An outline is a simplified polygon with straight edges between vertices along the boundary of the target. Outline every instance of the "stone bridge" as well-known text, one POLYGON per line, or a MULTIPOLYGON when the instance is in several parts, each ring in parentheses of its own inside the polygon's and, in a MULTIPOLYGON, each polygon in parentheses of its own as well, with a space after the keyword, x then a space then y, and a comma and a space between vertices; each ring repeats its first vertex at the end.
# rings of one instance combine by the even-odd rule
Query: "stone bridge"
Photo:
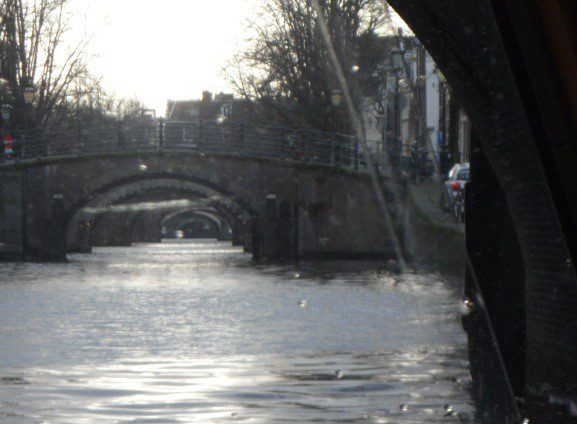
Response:
MULTIPOLYGON (((384 178, 375 176, 353 139, 334 135, 328 140, 318 133, 302 134, 276 129, 274 138, 269 130, 244 128, 240 134, 237 126, 204 124, 204 129, 185 123, 154 121, 143 128, 134 127, 102 137, 112 132, 94 129, 77 138, 58 137, 21 143, 16 160, 1 166, 3 206, 0 222, 1 252, 3 256, 39 260, 64 259, 67 252, 90 252, 93 245, 129 245, 134 242, 160 241, 163 220, 182 212, 196 212, 220 221, 230 230, 234 244, 241 245, 257 259, 277 259, 303 257, 393 257, 402 237, 401 222, 402 209, 394 202, 388 202, 384 210, 376 198, 375 183, 384 186, 384 178), (387 225, 387 218, 394 220, 393 228, 387 225), (103 138, 89 139, 95 135, 103 138)), ((396 190, 387 184, 390 200, 396 190)))
MULTIPOLYGON (((568 1, 473 0, 389 0, 434 57, 475 126, 471 179, 467 194, 467 247, 469 258, 466 280, 470 309, 465 321, 469 334, 475 395, 487 405, 487 415, 478 418, 483 423, 574 422, 577 402, 577 319, 577 244, 575 240, 577 232, 577 151, 575 147, 577 120, 575 9, 568 1)), ((2 168, 1 252, 39 258, 50 243, 62 248, 65 232, 81 209, 100 197, 116 199, 110 192, 130 183, 150 179, 168 179, 202 185, 233 201, 251 219, 252 249, 265 255, 275 251, 279 240, 294 233, 278 224, 289 221, 298 236, 291 239, 296 252, 388 251, 392 243, 381 220, 384 212, 373 203, 370 178, 357 170, 362 161, 357 150, 346 147, 348 164, 344 162, 339 140, 319 155, 309 150, 297 149, 294 159, 312 159, 308 164, 278 161, 278 149, 294 147, 280 143, 261 148, 255 158, 218 156, 215 146, 211 155, 170 152, 151 155, 133 154, 46 160, 57 145, 47 141, 21 151, 22 164, 2 168), (234 178, 195 174, 193 166, 233 161, 254 190, 235 192, 234 178), (180 161, 190 156, 189 168, 176 172, 171 157, 180 161), (316 169, 311 164, 320 157, 324 170, 316 169), (257 158, 266 157, 277 157, 264 162, 257 158), (345 205, 355 206, 353 215, 345 205), (115 178, 101 173, 111 171, 115 178)), ((237 151, 253 150, 268 134, 250 134, 240 125, 236 130, 237 151)), ((205 131, 187 131, 183 126, 180 136, 183 143, 195 143, 201 152, 205 131)), ((129 140, 120 130, 115 150, 121 153, 129 140)), ((84 149, 83 141, 61 150, 84 149)), ((100 144, 91 144, 92 154, 99 155, 100 144)), ((229 135, 222 133, 221 141, 229 143, 229 135)), ((167 127, 167 134, 179 134, 167 127)))

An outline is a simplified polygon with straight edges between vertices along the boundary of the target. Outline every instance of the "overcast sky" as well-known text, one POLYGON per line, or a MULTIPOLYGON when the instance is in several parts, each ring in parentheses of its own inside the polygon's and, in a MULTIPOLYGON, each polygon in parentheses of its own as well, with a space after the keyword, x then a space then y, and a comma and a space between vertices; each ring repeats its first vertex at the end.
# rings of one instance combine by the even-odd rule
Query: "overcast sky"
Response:
POLYGON ((149 107, 156 109, 159 115, 164 115, 167 99, 182 99, 199 98, 204 89, 215 92, 231 90, 223 79, 220 71, 246 38, 246 20, 255 14, 258 4, 263 0, 81 0, 70 0, 74 17, 74 38, 80 37, 84 33, 91 38, 89 49, 95 55, 91 60, 91 68, 95 74, 103 76, 105 88, 121 97, 137 97, 149 107))
POLYGON ((155 108, 163 116, 167 99, 199 98, 204 88, 216 92, 229 89, 220 74, 221 69, 246 37, 246 20, 253 14, 257 0, 70 0, 75 15, 74 30, 80 36, 84 31, 91 39, 89 49, 94 55, 90 62, 94 73, 103 76, 105 87, 121 97, 138 97, 148 106, 155 108))

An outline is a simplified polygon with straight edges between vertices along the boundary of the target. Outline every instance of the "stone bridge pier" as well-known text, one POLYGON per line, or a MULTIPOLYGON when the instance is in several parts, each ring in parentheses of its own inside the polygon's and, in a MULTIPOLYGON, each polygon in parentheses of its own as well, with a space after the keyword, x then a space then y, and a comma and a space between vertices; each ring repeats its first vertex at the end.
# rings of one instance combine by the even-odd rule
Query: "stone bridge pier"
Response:
POLYGON ((142 212, 137 212, 128 220, 129 236, 130 244, 135 243, 161 243, 161 232, 162 228, 161 223, 161 212, 147 211, 140 211, 142 212))
POLYGON ((108 212, 97 215, 93 221, 90 232, 90 243, 94 246, 131 246, 132 242, 132 230, 129 224, 139 213, 133 212, 108 212))

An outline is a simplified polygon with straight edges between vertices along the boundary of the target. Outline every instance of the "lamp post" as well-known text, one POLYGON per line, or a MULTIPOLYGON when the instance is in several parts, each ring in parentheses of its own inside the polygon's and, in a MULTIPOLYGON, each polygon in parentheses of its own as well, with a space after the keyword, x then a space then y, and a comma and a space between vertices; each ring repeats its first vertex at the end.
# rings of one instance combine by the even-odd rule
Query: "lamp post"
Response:
MULTIPOLYGON (((343 98, 342 90, 336 88, 331 91, 331 101, 333 108, 335 112, 334 117, 335 121, 333 127, 335 132, 338 133, 340 132, 339 123, 339 107, 341 106, 343 98)), ((338 136, 332 136, 331 154, 331 161, 335 163, 339 166, 340 164, 340 155, 339 140, 338 136)))
POLYGON ((5 123, 7 123, 8 122, 10 118, 12 113, 12 109, 13 109, 11 105, 7 103, 3 103, 0 107, 0 112, 2 117, 3 129, 5 128, 5 123))
POLYGON ((333 105, 333 106, 337 107, 341 105, 343 97, 342 92, 340 89, 336 88, 331 91, 331 101, 333 105))
POLYGON ((34 125, 34 112, 33 107, 36 97, 36 88, 34 84, 29 82, 25 82, 22 86, 22 92, 25 108, 26 110, 25 115, 25 122, 24 129, 29 131, 34 129, 29 127, 34 125))
POLYGON ((6 128, 6 123, 10 120, 12 110, 12 106, 6 102, 6 93, 8 86, 8 82, 5 78, 0 78, 0 112, 2 120, 1 125, 2 133, 6 128))
POLYGON ((339 111, 343 100, 343 95, 341 89, 336 88, 331 91, 331 103, 335 112, 334 120, 333 124, 334 132, 339 133, 340 131, 339 119, 340 117, 339 111))
POLYGON ((10 138, 10 146, 7 145, 8 141, 7 135, 6 133, 8 129, 8 123, 12 115, 12 107, 7 101, 8 82, 5 78, 0 78, 0 119, 1 117, 0 126, 0 143, 2 143, 1 149, 3 158, 7 159, 9 154, 11 157, 13 153, 12 149, 13 147, 13 143, 10 138))
POLYGON ((386 162, 387 141, 388 121, 387 117, 388 113, 388 75, 386 67, 379 65, 372 75, 377 78, 379 82, 378 91, 378 104, 379 108, 378 113, 378 118, 380 121, 381 143, 381 156, 380 160, 382 168, 386 162))
POLYGON ((404 55, 405 51, 401 49, 393 49, 391 52, 392 65, 395 82, 394 88, 393 121, 393 149, 398 151, 394 154, 398 154, 399 164, 402 160, 403 153, 402 150, 402 144, 400 138, 400 127, 401 113, 400 109, 401 105, 400 98, 402 94, 401 89, 401 79, 404 69, 404 55))
MULTIPOLYGON (((24 80, 21 85, 22 93, 22 98, 24 103, 23 108, 23 116, 21 121, 21 131, 25 134, 22 134, 21 139, 21 143, 31 136, 34 136, 34 120, 34 112, 33 107, 36 96, 36 88, 34 84, 27 80, 24 80)), ((39 151, 38 153, 47 153, 39 151)))
POLYGON ((393 70, 397 71, 403 71, 404 63, 404 58, 405 50, 399 49, 393 49, 391 52, 393 68, 393 70))
POLYGON ((35 85, 25 80, 21 85, 22 93, 22 97, 24 104, 24 121, 22 126, 24 131, 29 131, 34 129, 32 127, 34 123, 33 106, 35 101, 36 95, 36 89, 35 85))
POLYGON ((32 84, 23 87, 23 93, 24 101, 27 105, 31 105, 34 103, 36 94, 36 90, 35 86, 32 84))

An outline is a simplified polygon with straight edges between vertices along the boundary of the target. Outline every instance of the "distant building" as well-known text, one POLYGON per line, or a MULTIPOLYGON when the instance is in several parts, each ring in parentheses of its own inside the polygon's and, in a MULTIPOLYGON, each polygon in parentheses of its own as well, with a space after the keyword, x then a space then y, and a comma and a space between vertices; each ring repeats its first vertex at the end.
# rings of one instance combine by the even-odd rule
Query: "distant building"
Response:
POLYGON ((224 93, 220 93, 214 96, 208 91, 203 91, 201 99, 193 100, 167 100, 166 118, 172 120, 191 122, 199 122, 202 120, 216 120, 220 118, 231 120, 241 119, 246 116, 250 107, 250 102, 240 99, 236 99, 233 94, 224 93))
POLYGON ((377 80, 376 88, 365 97, 363 104, 363 114, 365 134, 368 144, 373 152, 380 155, 384 150, 401 158, 410 156, 412 147, 417 143, 421 148, 426 148, 438 158, 443 149, 450 152, 453 161, 468 161, 470 150, 470 123, 437 65, 421 43, 413 36, 384 36, 382 40, 392 46, 386 57, 382 58, 373 76, 377 80))
POLYGON ((167 100, 166 118, 168 119, 182 121, 193 121, 195 122, 199 120, 198 100, 167 100))
POLYGON ((468 117, 462 108, 460 110, 459 122, 458 151, 459 156, 458 161, 461 162, 468 162, 470 158, 471 150, 471 124, 468 117))

